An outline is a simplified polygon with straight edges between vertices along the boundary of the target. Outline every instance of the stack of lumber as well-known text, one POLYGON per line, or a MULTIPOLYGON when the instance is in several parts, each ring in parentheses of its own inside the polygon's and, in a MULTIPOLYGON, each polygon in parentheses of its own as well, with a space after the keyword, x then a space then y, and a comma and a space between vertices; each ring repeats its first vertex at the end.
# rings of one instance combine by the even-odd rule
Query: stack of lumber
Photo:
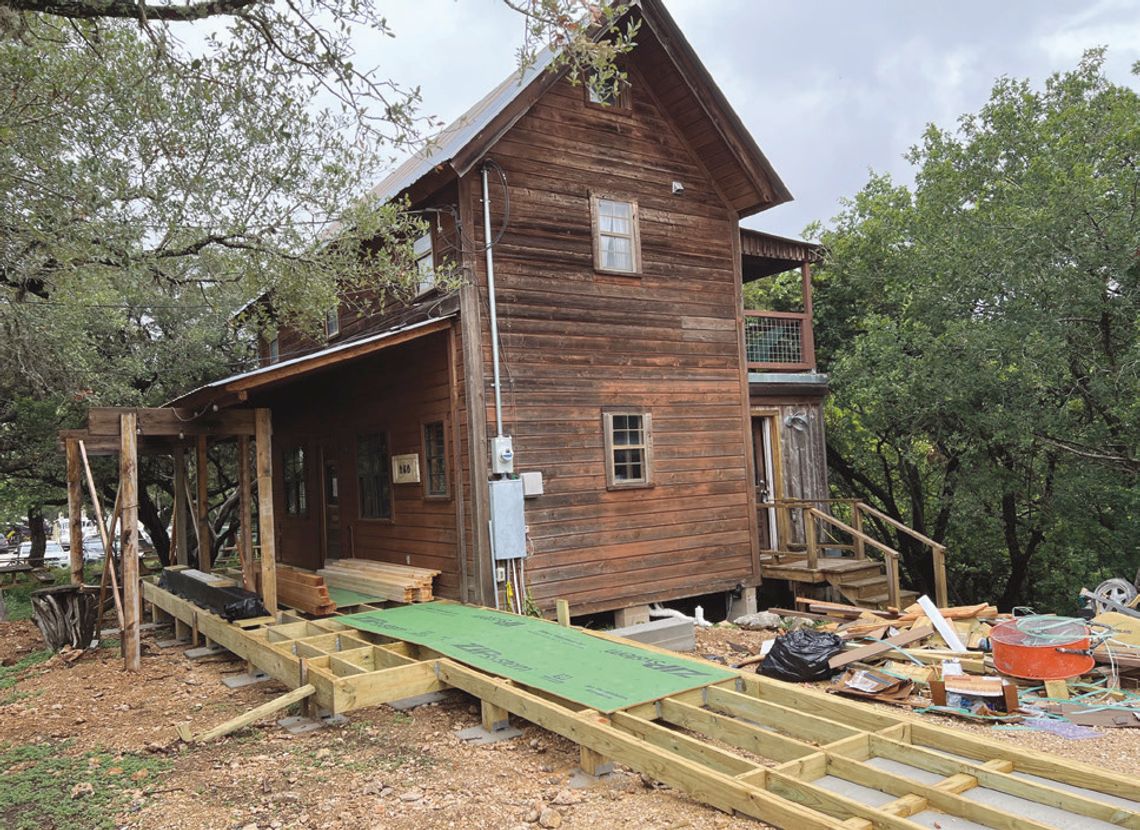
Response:
POLYGON ((299 610, 318 616, 326 616, 335 612, 337 607, 329 595, 327 583, 321 575, 285 565, 278 565, 276 569, 277 593, 278 599, 283 603, 299 610))
POLYGON ((386 600, 406 603, 431 601, 433 597, 433 578, 439 575, 440 571, 390 563, 358 559, 343 559, 332 563, 317 572, 329 586, 377 596, 386 600))

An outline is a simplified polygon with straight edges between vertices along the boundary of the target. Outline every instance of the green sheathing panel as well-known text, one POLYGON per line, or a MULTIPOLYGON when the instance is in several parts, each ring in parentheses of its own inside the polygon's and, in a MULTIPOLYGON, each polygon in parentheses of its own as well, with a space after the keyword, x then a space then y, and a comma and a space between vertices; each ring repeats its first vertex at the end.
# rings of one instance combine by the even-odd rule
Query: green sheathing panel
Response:
POLYGON ((616 643, 568 627, 475 606, 434 602, 337 617, 337 621, 354 628, 428 647, 459 662, 607 713, 736 677, 735 673, 679 656, 665 655, 635 646, 616 643))

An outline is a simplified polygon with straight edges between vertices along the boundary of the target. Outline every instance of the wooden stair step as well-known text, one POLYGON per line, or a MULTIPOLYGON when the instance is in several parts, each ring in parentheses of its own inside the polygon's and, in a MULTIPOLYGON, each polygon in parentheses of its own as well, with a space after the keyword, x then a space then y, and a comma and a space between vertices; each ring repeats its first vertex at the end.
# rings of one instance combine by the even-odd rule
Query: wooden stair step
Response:
POLYGON ((879 575, 875 576, 850 580, 841 580, 841 587, 858 589, 876 586, 887 585, 887 578, 885 574, 880 573, 879 575))

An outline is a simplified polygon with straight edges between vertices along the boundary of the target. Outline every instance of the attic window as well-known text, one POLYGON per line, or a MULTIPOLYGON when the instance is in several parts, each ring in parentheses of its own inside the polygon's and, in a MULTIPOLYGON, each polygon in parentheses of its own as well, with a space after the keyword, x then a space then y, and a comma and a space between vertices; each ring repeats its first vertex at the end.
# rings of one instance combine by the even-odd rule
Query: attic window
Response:
POLYGON ((436 276, 434 270, 434 256, 431 233, 430 231, 415 240, 413 247, 413 253, 418 274, 417 296, 425 293, 434 287, 436 283, 436 276))
POLYGON ((273 364, 278 363, 280 358, 279 343, 279 337, 275 335, 268 343, 268 363, 273 364))
POLYGON ((624 78, 612 78, 599 84, 592 81, 585 84, 586 101, 590 105, 610 110, 628 111, 632 108, 631 97, 631 85, 628 77, 624 78))
POLYGON ((339 334, 340 330, 339 317, 339 306, 335 306, 326 312, 325 324, 326 338, 332 338, 339 334))

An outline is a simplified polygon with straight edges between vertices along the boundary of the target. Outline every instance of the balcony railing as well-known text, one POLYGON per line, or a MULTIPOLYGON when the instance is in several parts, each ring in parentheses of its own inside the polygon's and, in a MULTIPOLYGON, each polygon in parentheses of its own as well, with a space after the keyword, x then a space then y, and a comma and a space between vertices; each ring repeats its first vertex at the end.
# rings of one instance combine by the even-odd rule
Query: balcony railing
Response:
POLYGON ((814 345, 809 314, 793 312, 745 311, 745 330, 746 357, 749 369, 762 370, 793 371, 813 370, 815 366, 814 345))

